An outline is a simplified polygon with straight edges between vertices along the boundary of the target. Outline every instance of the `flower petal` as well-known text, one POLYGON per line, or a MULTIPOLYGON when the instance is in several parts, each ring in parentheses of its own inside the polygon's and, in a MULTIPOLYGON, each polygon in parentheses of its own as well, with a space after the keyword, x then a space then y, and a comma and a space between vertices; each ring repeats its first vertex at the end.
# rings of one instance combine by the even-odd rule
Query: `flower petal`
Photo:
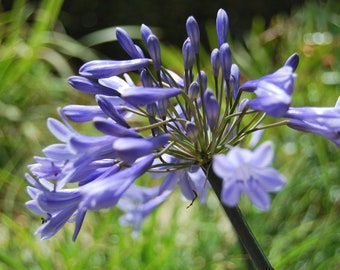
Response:
POLYGON ((270 196, 262 189, 256 183, 256 182, 251 180, 250 182, 249 180, 245 186, 245 191, 251 201, 254 205, 260 209, 265 210, 269 210, 270 208, 270 202, 271 204, 270 196))
POLYGON ((235 207, 238 203, 241 193, 241 188, 237 181, 228 181, 230 182, 223 183, 223 185, 221 195, 221 201, 227 206, 231 207, 235 207))

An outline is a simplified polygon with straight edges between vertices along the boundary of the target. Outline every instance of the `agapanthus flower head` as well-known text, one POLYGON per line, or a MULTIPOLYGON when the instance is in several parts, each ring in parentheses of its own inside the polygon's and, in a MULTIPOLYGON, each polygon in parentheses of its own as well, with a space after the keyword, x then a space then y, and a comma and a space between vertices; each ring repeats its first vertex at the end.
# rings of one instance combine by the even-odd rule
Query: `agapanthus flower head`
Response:
POLYGON ((74 240, 79 232, 85 215, 88 211, 117 206, 125 212, 120 223, 134 225, 136 233, 145 217, 154 209, 167 199, 175 188, 179 187, 185 199, 194 202, 198 196, 201 203, 205 201, 211 182, 220 183, 218 177, 222 179, 222 202, 229 207, 235 207, 242 193, 247 194, 255 206, 267 210, 270 206, 269 192, 278 192, 284 186, 284 177, 269 165, 274 155, 270 142, 263 144, 253 151, 241 148, 237 145, 245 142, 248 135, 268 127, 255 120, 261 114, 266 113, 274 117, 295 114, 289 108, 293 91, 294 73, 298 60, 297 56, 292 56, 280 70, 259 79, 247 82, 240 87, 240 69, 233 63, 231 48, 226 41, 228 33, 228 16, 222 8, 218 13, 216 21, 218 46, 211 54, 211 69, 205 70, 200 69, 200 33, 197 21, 193 17, 189 17, 186 24, 188 38, 184 41, 182 49, 183 61, 183 71, 179 74, 163 66, 159 40, 147 25, 141 25, 141 36, 148 50, 144 55, 125 30, 117 27, 116 32, 118 42, 131 59, 123 60, 93 60, 80 67, 79 75, 70 77, 68 82, 76 89, 94 95, 94 105, 69 105, 59 109, 61 120, 48 119, 48 128, 60 142, 43 148, 44 157, 35 157, 35 163, 29 166, 32 175, 25 176, 30 186, 27 190, 31 198, 27 205, 31 211, 45 217, 45 221, 37 232, 44 239, 51 237, 69 220, 75 221, 74 240), (161 185, 140 186, 135 182, 138 177, 147 173, 162 180, 161 185), (96 130, 96 135, 86 135, 76 131, 71 122, 90 123, 96 130), (241 98, 244 91, 255 92, 257 97, 252 100, 241 98), (211 164, 217 176, 213 179, 208 179, 211 164), (136 76, 128 76, 128 72, 139 73, 140 81, 135 81, 136 76), (215 78, 209 82, 211 72, 215 78))

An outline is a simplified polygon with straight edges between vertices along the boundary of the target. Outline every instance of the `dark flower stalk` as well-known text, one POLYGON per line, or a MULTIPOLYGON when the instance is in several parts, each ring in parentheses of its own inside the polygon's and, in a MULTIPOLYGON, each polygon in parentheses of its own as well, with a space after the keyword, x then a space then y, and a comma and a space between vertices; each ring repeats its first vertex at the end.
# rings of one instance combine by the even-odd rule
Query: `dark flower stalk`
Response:
MULTIPOLYGON (((211 168, 211 163, 204 167, 207 172, 207 176, 210 180, 211 185, 215 193, 219 199, 224 210, 235 230, 242 246, 251 259, 252 263, 256 266, 257 269, 265 270, 269 270, 274 269, 271 265, 252 232, 249 226, 243 216, 238 206, 229 207, 224 204, 221 200, 218 194, 221 194, 222 188, 221 181, 211 168)), ((252 269, 251 266, 249 266, 249 269, 252 269)))

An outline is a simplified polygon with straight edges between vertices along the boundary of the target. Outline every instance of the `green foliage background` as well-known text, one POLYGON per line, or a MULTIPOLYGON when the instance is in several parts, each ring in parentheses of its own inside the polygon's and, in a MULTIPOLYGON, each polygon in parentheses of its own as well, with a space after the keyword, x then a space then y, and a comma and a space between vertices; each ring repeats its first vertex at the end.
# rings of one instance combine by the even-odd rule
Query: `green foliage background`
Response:
MULTIPOLYGON (((115 209, 88 213, 78 240, 74 244, 71 240, 73 224, 69 224, 50 240, 42 241, 32 234, 40 224, 40 218, 29 213, 24 204, 28 197, 25 191, 26 184, 24 177, 27 165, 33 162, 32 155, 41 155, 41 148, 55 141, 45 126, 46 117, 57 116, 56 107, 72 103, 88 104, 94 102, 91 97, 73 90, 66 84, 66 78, 76 72, 71 64, 74 59, 82 62, 101 57, 99 53, 66 35, 58 21, 58 16, 63 0, 43 0, 37 10, 23 0, 16 0, 11 11, 0 13, 0 226, 0 269, 245 269, 240 249, 232 229, 213 194, 205 205, 196 204, 186 210, 188 203, 180 200, 180 194, 176 194, 144 222, 139 238, 131 238, 131 228, 121 227, 118 222, 120 212, 115 209)), ((273 197, 272 209, 268 212, 259 212, 246 199, 242 200, 240 206, 259 241, 276 269, 340 269, 340 263, 340 165, 340 150, 335 145, 321 137, 296 132, 283 127, 265 133, 264 139, 275 140, 277 153, 275 165, 289 180, 284 190, 273 197)), ((234 60, 240 67, 245 79, 254 79, 274 70, 281 65, 290 54, 297 51, 300 55, 294 97, 294 106, 334 106, 340 92, 340 4, 336 1, 308 2, 289 17, 275 16, 269 28, 265 28, 261 17, 255 19, 251 30, 242 43, 230 41, 234 60)), ((162 44, 163 65, 182 73, 180 50, 170 45, 162 44)), ((215 14, 211 14, 212 23, 205 25, 212 49, 216 43, 213 21, 215 14)), ((203 68, 209 64, 209 54, 202 53, 203 68)))

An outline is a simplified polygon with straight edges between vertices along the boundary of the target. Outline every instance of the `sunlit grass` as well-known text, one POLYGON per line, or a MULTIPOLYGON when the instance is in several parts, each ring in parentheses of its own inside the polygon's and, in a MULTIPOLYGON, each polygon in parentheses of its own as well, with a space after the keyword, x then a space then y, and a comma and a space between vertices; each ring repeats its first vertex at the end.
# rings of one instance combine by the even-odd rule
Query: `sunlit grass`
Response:
MULTIPOLYGON (((23 176, 34 155, 40 155, 41 148, 54 140, 45 127, 45 118, 56 115, 56 107, 75 102, 85 104, 92 101, 86 94, 79 94, 67 85, 66 77, 72 74, 74 68, 69 63, 70 58, 78 58, 83 61, 95 58, 95 53, 61 32, 52 32, 62 1, 42 1, 39 12, 22 0, 17 1, 12 11, 1 15, 0 31, 9 37, 1 39, 0 86, 0 165, 1 208, 0 221, 0 269, 245 269, 239 245, 229 224, 212 193, 206 206, 196 202, 187 210, 188 202, 182 201, 178 192, 144 223, 139 237, 131 238, 132 229, 120 226, 118 220, 121 213, 116 209, 88 213, 77 241, 72 243, 73 223, 69 224, 50 240, 44 241, 33 235, 41 221, 40 217, 30 214, 23 204, 29 198, 25 191, 26 184, 23 176), (33 24, 28 22, 30 18, 37 18, 33 24)), ((259 212, 244 198, 240 206, 259 241, 276 269, 340 269, 340 219, 339 149, 323 138, 298 132, 282 127, 274 131, 266 132, 263 139, 273 139, 276 143, 276 153, 275 165, 289 180, 284 190, 273 197, 272 209, 268 212, 259 212)), ((339 3, 322 4, 308 3, 289 17, 276 16, 269 29, 265 29, 261 19, 255 19, 252 31, 244 39, 245 48, 241 43, 231 41, 234 59, 239 65, 245 79, 254 79, 278 68, 291 53, 298 52, 301 56, 293 99, 295 106, 333 106, 340 93, 340 32, 339 15, 334 11, 339 10, 339 3), (323 33, 324 43, 319 40, 315 33, 323 33)), ((163 44, 162 49, 163 64, 181 73, 181 50, 163 44)), ((208 24, 207 28, 212 47, 214 43, 213 31, 208 24)), ((202 68, 209 60, 209 54, 202 54, 202 68)))

